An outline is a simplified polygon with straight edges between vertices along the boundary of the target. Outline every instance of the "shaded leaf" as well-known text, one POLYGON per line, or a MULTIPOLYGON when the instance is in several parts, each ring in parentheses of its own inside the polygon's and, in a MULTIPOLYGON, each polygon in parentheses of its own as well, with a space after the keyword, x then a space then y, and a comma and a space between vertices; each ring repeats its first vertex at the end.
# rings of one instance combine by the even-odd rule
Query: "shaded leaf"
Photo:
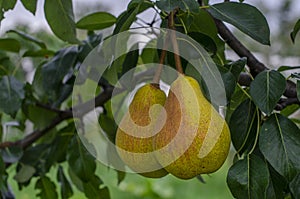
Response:
POLYGON ((300 66, 281 66, 276 70, 280 72, 288 70, 292 70, 299 69, 300 67, 300 66))
POLYGON ((96 12, 98 13, 93 13, 86 16, 82 18, 76 23, 76 27, 80 29, 95 30, 99 30, 112 26, 116 21, 116 17, 109 13, 105 12, 96 12))
POLYGON ((21 164, 21 169, 19 170, 18 171, 14 177, 15 180, 20 183, 24 183, 30 180, 30 179, 34 174, 36 172, 35 168, 29 165, 21 164))
POLYGON ((294 113, 300 109, 300 105, 296 104, 292 104, 294 105, 290 105, 286 107, 282 110, 281 109, 280 114, 287 117, 294 113))
POLYGON ((295 40, 296 36, 300 29, 300 18, 296 23, 294 27, 292 33, 291 31, 290 36, 291 38, 293 43, 295 43, 295 40))
POLYGON ((277 172, 275 170, 269 163, 268 165, 270 176, 270 181, 267 194, 267 198, 273 198, 280 199, 284 198, 285 192, 286 192, 288 183, 287 183, 286 179, 277 172))
POLYGON ((290 180, 296 175, 296 171, 300 171, 300 163, 299 159, 300 155, 300 131, 296 124, 287 118, 281 115, 277 114, 273 114, 266 122, 262 125, 259 138, 259 146, 261 151, 264 156, 276 171, 287 179, 290 180))
POLYGON ((23 150, 18 146, 12 146, 1 150, 1 154, 2 158, 5 163, 14 163, 18 161, 19 161, 23 154, 23 150))
POLYGON ((62 40, 71 43, 79 43, 78 39, 76 37, 76 31, 75 26, 73 9, 72 0, 45 0, 44 7, 45 16, 48 23, 51 29, 56 36, 62 40))
POLYGON ((199 6, 197 2, 193 0, 160 0, 156 2, 156 6, 161 10, 169 13, 170 12, 176 8, 179 8, 184 11, 188 11, 195 12, 199 11, 199 6))
POLYGON ((69 144, 67 159, 69 166, 76 175, 84 182, 88 182, 94 175, 95 169, 96 169, 96 165, 94 157, 90 154, 77 136, 74 136, 69 144))
POLYGON ((9 33, 14 33, 18 35, 24 39, 28 41, 30 41, 36 44, 43 49, 46 49, 47 48, 45 43, 42 41, 24 32, 17 30, 10 30, 6 32, 9 33))
POLYGON ((60 165, 57 172, 57 179, 60 184, 61 190, 61 198, 64 199, 70 198, 73 194, 73 191, 71 186, 68 180, 65 175, 62 167, 60 165))
POLYGON ((233 25, 243 32, 251 37, 255 40, 261 43, 266 45, 270 45, 270 30, 266 19, 262 13, 255 7, 251 5, 245 3, 229 2, 222 3, 211 5, 209 10, 212 15, 216 18, 223 21, 227 22, 233 25))
POLYGON ((126 173, 122 171, 117 171, 117 178, 118 182, 117 183, 118 185, 125 179, 126 173))
POLYGON ((300 102, 300 80, 298 80, 297 83, 296 87, 297 97, 300 102))
POLYGON ((20 81, 15 78, 11 76, 4 76, 0 78, 0 110, 14 117, 19 109, 21 108, 22 101, 25 97, 24 86, 20 81))
POLYGON ((21 47, 20 42, 16 40, 11 38, 3 38, 5 39, 0 39, 0 50, 15 52, 19 52, 19 51, 21 47))
POLYGON ((276 105, 278 101, 284 92, 285 91, 286 83, 284 76, 279 73, 280 72, 274 71, 264 71, 260 73, 259 73, 251 83, 250 86, 250 93, 252 98, 254 102, 259 108, 261 110, 268 115, 272 112, 276 105))
POLYGON ((236 61, 225 64, 225 67, 228 68, 228 69, 234 76, 236 80, 237 81, 238 81, 240 73, 242 72, 245 67, 245 66, 247 62, 247 59, 248 58, 244 57, 236 61))
POLYGON ((13 9, 16 4, 17 0, 0 0, 0 23, 1 21, 4 17, 4 12, 9 11, 7 10, 13 9))
POLYGON ((236 80, 234 76, 227 68, 223 67, 219 66, 221 67, 218 67, 221 74, 221 75, 224 85, 226 93, 226 97, 229 102, 230 100, 230 99, 235 90, 236 84, 236 80))
POLYGON ((267 199, 266 196, 267 189, 269 182, 269 174, 268 170, 267 165, 262 159, 255 155, 248 155, 242 160, 237 161, 233 166, 229 169, 227 179, 227 183, 231 192, 235 198, 256 199, 267 199))
POLYGON ((230 120, 229 125, 231 136, 232 142, 237 152, 241 155, 245 150, 249 150, 252 148, 255 137, 257 133, 257 126, 258 118, 257 113, 258 111, 254 103, 248 99, 247 99, 238 106, 233 113, 230 120))
POLYGON ((41 191, 36 195, 42 199, 51 199, 58 198, 58 194, 57 193, 55 184, 46 176, 41 176, 37 181, 35 185, 35 189, 39 189, 41 191))
POLYGON ((0 192, 6 192, 8 191, 7 182, 7 174, 4 161, 3 160, 1 155, 0 158, 0 192))
POLYGON ((35 15, 37 5, 37 1, 39 0, 21 0, 22 3, 24 7, 34 15, 35 15))
POLYGON ((69 47, 61 50, 57 52, 53 58, 48 62, 42 66, 40 66, 37 70, 32 84, 34 91, 39 98, 41 102, 53 103, 57 101, 61 97, 64 87, 62 86, 64 77, 70 72, 76 63, 78 54, 78 49, 74 45, 73 47, 69 47))
POLYGON ((23 55, 23 57, 43 57, 47 58, 52 56, 56 53, 53 51, 45 49, 40 49, 42 50, 38 50, 34 51, 30 50, 26 51, 23 55))
POLYGON ((108 189, 105 187, 100 189, 100 185, 104 183, 102 181, 98 176, 94 175, 88 182, 84 182, 83 185, 84 192, 87 198, 92 199, 108 199, 110 198, 108 189))
POLYGON ((297 174, 299 175, 296 175, 290 183, 289 185, 291 192, 294 197, 294 198, 298 198, 300 195, 300 173, 297 174))

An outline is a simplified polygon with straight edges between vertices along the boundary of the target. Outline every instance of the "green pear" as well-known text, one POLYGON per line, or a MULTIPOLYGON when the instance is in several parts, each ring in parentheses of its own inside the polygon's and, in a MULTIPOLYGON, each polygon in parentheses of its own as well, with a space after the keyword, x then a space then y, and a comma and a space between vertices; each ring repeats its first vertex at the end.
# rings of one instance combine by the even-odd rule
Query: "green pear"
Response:
POLYGON ((155 178, 159 178, 168 174, 156 160, 153 153, 153 139, 156 133, 157 133, 162 129, 164 120, 161 126, 158 125, 156 120, 162 109, 166 99, 165 93, 159 89, 159 86, 155 84, 146 84, 137 91, 130 105, 127 113, 123 117, 120 123, 116 134, 116 138, 115 142, 117 147, 117 152, 126 165, 134 171, 146 177, 155 178))
POLYGON ((225 121, 218 113, 203 94, 197 81, 191 77, 180 74, 176 80, 171 84, 169 93, 164 106, 166 113, 166 123, 159 133, 155 136, 153 144, 154 146, 156 159, 168 172, 181 179, 189 179, 201 174, 206 174, 214 172, 221 167, 228 155, 230 144, 230 131, 225 121))

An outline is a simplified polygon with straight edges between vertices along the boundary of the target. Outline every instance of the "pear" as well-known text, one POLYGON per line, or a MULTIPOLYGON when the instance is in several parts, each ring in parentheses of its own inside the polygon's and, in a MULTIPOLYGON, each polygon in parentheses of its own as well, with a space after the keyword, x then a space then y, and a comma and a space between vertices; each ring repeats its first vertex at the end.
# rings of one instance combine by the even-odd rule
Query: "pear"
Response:
POLYGON ((180 74, 175 81, 171 84, 169 93, 164 106, 166 113, 166 122, 160 133, 156 134, 153 142, 156 158, 161 165, 170 173, 179 178, 184 179, 189 179, 201 174, 206 174, 214 172, 221 167, 228 155, 230 144, 230 131, 225 121, 218 113, 203 94, 197 81, 191 77, 180 74))
POLYGON ((161 125, 157 125, 156 119, 160 114, 166 99, 165 93, 161 90, 157 84, 146 84, 137 91, 131 103, 127 112, 123 117, 120 123, 116 134, 116 138, 115 142, 117 147, 117 152, 126 165, 134 171, 146 177, 155 178, 159 178, 168 174, 156 160, 153 153, 153 139, 156 133, 160 132, 163 126, 164 120, 161 125))

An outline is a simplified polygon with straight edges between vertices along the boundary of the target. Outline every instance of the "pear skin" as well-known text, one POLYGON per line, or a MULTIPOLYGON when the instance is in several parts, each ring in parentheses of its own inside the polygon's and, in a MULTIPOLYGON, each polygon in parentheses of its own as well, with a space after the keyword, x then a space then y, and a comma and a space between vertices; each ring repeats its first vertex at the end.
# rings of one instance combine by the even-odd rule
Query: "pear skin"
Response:
POLYGON ((127 113, 123 116, 116 134, 116 142, 117 150, 119 155, 126 165, 134 171, 146 177, 155 178, 159 178, 169 174, 156 160, 153 153, 153 141, 154 135, 162 129, 163 124, 159 129, 156 120, 157 117, 160 113, 166 100, 166 96, 164 92, 160 90, 158 85, 150 84, 146 84, 137 91, 130 105, 127 113))
POLYGON ((164 106, 167 116, 166 122, 160 133, 156 135, 153 143, 156 154, 155 155, 157 160, 168 172, 181 179, 189 179, 201 174, 206 174, 214 172, 221 167, 228 155, 230 144, 230 131, 225 121, 208 101, 203 94, 197 81, 191 77, 181 75, 171 84, 170 91, 164 106))

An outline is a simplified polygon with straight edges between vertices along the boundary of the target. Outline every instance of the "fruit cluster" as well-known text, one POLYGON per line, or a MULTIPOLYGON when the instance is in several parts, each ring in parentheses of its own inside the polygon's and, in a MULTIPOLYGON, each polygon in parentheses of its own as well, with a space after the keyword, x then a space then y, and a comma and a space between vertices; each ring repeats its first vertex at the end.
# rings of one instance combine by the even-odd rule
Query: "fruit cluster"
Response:
POLYGON ((218 113, 203 94, 197 81, 191 77, 181 74, 179 74, 176 80, 171 84, 169 93, 167 97, 157 84, 146 84, 137 91, 129 107, 129 109, 120 122, 115 141, 118 153, 124 163, 134 171, 146 177, 157 178, 163 177, 169 173, 181 179, 189 179, 201 174, 205 174, 214 172, 220 168, 227 157, 230 145, 230 134, 229 129, 225 121, 218 113))

